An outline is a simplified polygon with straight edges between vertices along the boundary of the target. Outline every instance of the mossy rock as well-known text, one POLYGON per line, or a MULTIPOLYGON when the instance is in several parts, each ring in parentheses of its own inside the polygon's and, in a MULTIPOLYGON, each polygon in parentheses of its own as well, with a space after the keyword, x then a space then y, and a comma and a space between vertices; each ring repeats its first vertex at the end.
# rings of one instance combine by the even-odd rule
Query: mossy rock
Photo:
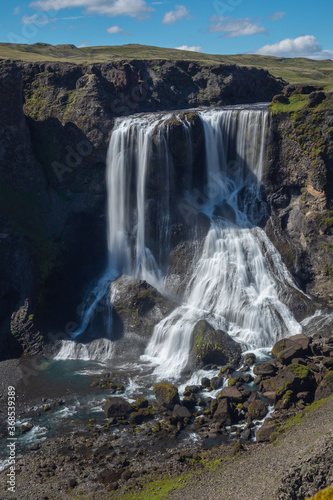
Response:
POLYGON ((180 403, 179 395, 177 387, 173 385, 166 383, 159 383, 154 386, 154 393, 156 400, 159 405, 164 406, 168 408, 180 403))
POLYGON ((241 346, 236 342, 225 332, 221 330, 215 330, 207 321, 202 320, 195 325, 192 338, 192 355, 193 363, 196 368, 202 368, 208 364, 225 365, 229 363, 239 363, 241 359, 241 346))

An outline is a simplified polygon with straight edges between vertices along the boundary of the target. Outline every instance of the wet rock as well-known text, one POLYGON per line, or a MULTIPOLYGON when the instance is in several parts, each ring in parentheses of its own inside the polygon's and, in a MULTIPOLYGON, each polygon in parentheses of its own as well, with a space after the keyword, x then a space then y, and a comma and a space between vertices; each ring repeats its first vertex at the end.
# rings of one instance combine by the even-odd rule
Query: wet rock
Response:
POLYGON ((186 408, 190 410, 194 408, 198 403, 194 395, 192 394, 189 396, 187 396, 183 398, 182 403, 186 408))
MULTIPOLYGON (((200 391, 200 387, 196 385, 192 385, 190 386, 186 386, 184 391, 183 394, 186 398, 186 396, 190 396, 191 394, 195 394, 199 392, 200 391)), ((209 379, 207 379, 208 381, 209 383, 209 379)), ((207 388, 209 386, 208 384, 207 388)))
POLYGON ((223 378, 217 377, 213 377, 210 381, 210 386, 212 390, 216 390, 222 387, 223 385, 223 378))
POLYGON ((249 366, 251 366, 255 364, 256 360, 256 355, 253 353, 247 353, 245 356, 245 364, 249 366))
POLYGON ((206 377, 205 377, 203 378, 202 378, 201 382, 201 386, 205 388, 209 388, 210 386, 210 379, 206 377))
POLYGON ((34 426, 30 421, 29 423, 20 425, 20 431, 22 434, 26 433, 31 430, 34 426))
POLYGON ((149 403, 147 399, 140 397, 142 398, 137 398, 134 404, 137 409, 146 408, 148 407, 149 403))
POLYGON ((224 365, 231 362, 239 363, 241 358, 241 346, 236 342, 225 332, 221 330, 215 330, 207 321, 203 320, 198 322, 194 328, 192 338, 192 346, 191 350, 192 356, 192 363, 197 368, 201 368, 209 363, 220 365, 224 365))
POLYGON ((123 275, 112 283, 113 303, 113 322, 114 334, 119 337, 128 332, 137 334, 146 338, 150 337, 156 324, 169 314, 175 306, 161 295, 153 286, 149 285, 146 281, 135 279, 129 276, 123 275))
POLYGON ((222 426, 227 426, 231 425, 233 420, 232 416, 232 412, 229 401, 226 399, 222 399, 218 404, 213 416, 214 421, 218 421, 222 426))
POLYGON ((178 390, 176 386, 166 383, 159 383, 154 386, 154 393, 157 403, 162 406, 172 409, 176 404, 180 404, 180 400, 178 390))
POLYGON ((103 408, 106 417, 127 417, 125 416, 130 413, 134 410, 133 409, 130 403, 123 398, 121 397, 115 397, 111 398, 107 398, 107 400, 103 408))

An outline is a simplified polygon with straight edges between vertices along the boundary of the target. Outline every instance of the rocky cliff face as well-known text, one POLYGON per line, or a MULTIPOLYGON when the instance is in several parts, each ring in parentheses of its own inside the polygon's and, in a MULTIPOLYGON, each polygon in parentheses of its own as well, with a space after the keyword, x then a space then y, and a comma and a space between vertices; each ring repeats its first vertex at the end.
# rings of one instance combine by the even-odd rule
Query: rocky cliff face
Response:
POLYGON ((267 233, 281 254, 287 266, 302 289, 308 293, 332 304, 333 300, 333 221, 332 214, 333 192, 332 188, 333 162, 333 95, 328 92, 319 106, 313 106, 313 96, 311 88, 302 94, 306 104, 301 110, 293 113, 279 112, 272 114, 272 140, 268 150, 268 168, 265 181, 271 213, 266 226, 267 233))
MULTIPOLYGON (((86 66, 61 63, 14 63, 6 60, 0 64, 0 336, 3 340, 2 356, 39 351, 48 333, 61 332, 65 335, 74 329, 86 286, 104 270, 106 259, 105 230, 105 159, 110 135, 115 118, 133 113, 271 100, 274 95, 280 93, 283 85, 263 70, 216 64, 204 64, 182 61, 127 61, 86 66)), ((330 184, 332 152, 328 145, 332 135, 329 115, 310 110, 296 120, 289 115, 275 115, 273 122, 274 137, 269 150, 270 165, 266 181, 271 209, 271 217, 267 225, 268 232, 302 287, 325 300, 332 291, 333 263, 330 204, 332 196, 330 184), (307 123, 313 119, 320 138, 320 152, 307 123)), ((182 258, 177 259, 190 244, 190 235, 182 235, 182 228, 174 224, 172 270, 177 287, 182 291, 185 281, 181 269, 182 258)), ((182 150, 177 141, 177 124, 170 128, 171 144, 175 153, 175 170, 182 167, 182 150)), ((196 160, 202 155, 202 130, 199 125, 195 129, 196 160)), ((195 170, 194 175, 200 184, 200 172, 195 170)), ((153 183, 148 189, 155 190, 153 183)))

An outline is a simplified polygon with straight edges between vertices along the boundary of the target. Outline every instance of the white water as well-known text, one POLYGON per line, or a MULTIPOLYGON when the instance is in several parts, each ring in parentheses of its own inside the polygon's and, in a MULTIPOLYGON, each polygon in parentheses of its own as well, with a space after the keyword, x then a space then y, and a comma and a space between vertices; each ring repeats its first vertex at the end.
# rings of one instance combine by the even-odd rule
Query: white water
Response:
MULTIPOLYGON (((240 113, 231 110, 201 114, 204 125, 206 148, 206 164, 208 184, 205 190, 207 201, 202 210, 211 216, 215 205, 224 201, 232 208, 235 214, 235 223, 225 219, 212 219, 211 228, 206 236, 202 253, 198 261, 186 291, 187 303, 178 308, 156 326, 151 340, 142 359, 156 364, 155 373, 159 378, 179 378, 188 363, 193 329, 198 321, 205 318, 215 327, 226 331, 244 345, 246 349, 270 346, 279 338, 301 332, 301 328, 286 305, 280 301, 278 291, 280 286, 292 284, 289 274, 277 252, 261 229, 253 227, 246 213, 240 210, 237 196, 241 188, 248 186, 252 198, 248 201, 254 205, 259 194, 259 185, 262 173, 268 112, 262 111, 244 111, 240 113), (233 141, 233 153, 237 159, 237 165, 228 163, 230 141, 233 141), (268 247, 273 254, 272 264, 268 263, 262 251, 263 247, 268 247), (286 282, 277 284, 276 277, 286 282)), ((245 207, 250 210, 251 217, 255 213, 250 205, 245 207)))
MULTIPOLYGON (((179 378, 188 364, 193 329, 198 320, 205 319, 214 327, 225 330, 243 345, 245 350, 271 346, 279 338, 299 333, 302 329, 286 305, 290 292, 295 286, 280 256, 263 231, 257 225, 265 213, 265 205, 260 198, 260 183, 264 166, 265 139, 268 128, 269 112, 258 109, 248 110, 227 109, 201 112, 200 116, 204 127, 206 155, 206 183, 202 188, 202 193, 188 191, 184 196, 191 209, 203 212, 211 219, 211 224, 185 293, 185 302, 157 325, 141 361, 152 364, 156 378, 179 378), (215 206, 220 206, 219 216, 214 216, 215 206)), ((97 285, 84 312, 80 333, 85 330, 98 304, 104 296, 112 297, 110 282, 121 273, 144 279, 162 292, 166 291, 164 283, 170 235, 169 228, 170 202, 172 192, 173 162, 168 146, 170 115, 155 115, 119 119, 111 137, 107 158, 108 216, 108 236, 109 264, 106 272, 97 285), (159 223, 154 232, 150 225, 151 202, 159 223), (154 185, 158 177, 159 195, 154 197, 154 185), (161 182, 166 187, 163 193, 160 188, 161 182)), ((68 341, 64 343, 56 359, 91 359, 106 360, 113 356, 112 341, 105 345, 100 340, 85 345, 68 341)), ((188 161, 192 161, 190 124, 182 122, 188 156, 188 161)), ((189 190, 192 185, 192 178, 183 183, 189 190)))

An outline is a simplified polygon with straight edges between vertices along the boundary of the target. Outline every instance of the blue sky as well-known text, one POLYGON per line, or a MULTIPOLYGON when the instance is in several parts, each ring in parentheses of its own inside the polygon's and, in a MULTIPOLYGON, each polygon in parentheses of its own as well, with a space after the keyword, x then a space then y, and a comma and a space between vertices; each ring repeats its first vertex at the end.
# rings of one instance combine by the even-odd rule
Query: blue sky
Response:
POLYGON ((332 34, 333 4, 332 0, 281 0, 277 2, 269 2, 265 0, 183 0, 176 1, 122 0, 45 0, 19 1, 1 6, 0 29, 0 42, 25 43, 44 42, 54 44, 74 44, 78 47, 100 45, 118 45, 134 43, 172 48, 180 48, 215 54, 231 54, 254 53, 288 57, 301 56, 316 59, 333 59, 333 38, 332 34))

